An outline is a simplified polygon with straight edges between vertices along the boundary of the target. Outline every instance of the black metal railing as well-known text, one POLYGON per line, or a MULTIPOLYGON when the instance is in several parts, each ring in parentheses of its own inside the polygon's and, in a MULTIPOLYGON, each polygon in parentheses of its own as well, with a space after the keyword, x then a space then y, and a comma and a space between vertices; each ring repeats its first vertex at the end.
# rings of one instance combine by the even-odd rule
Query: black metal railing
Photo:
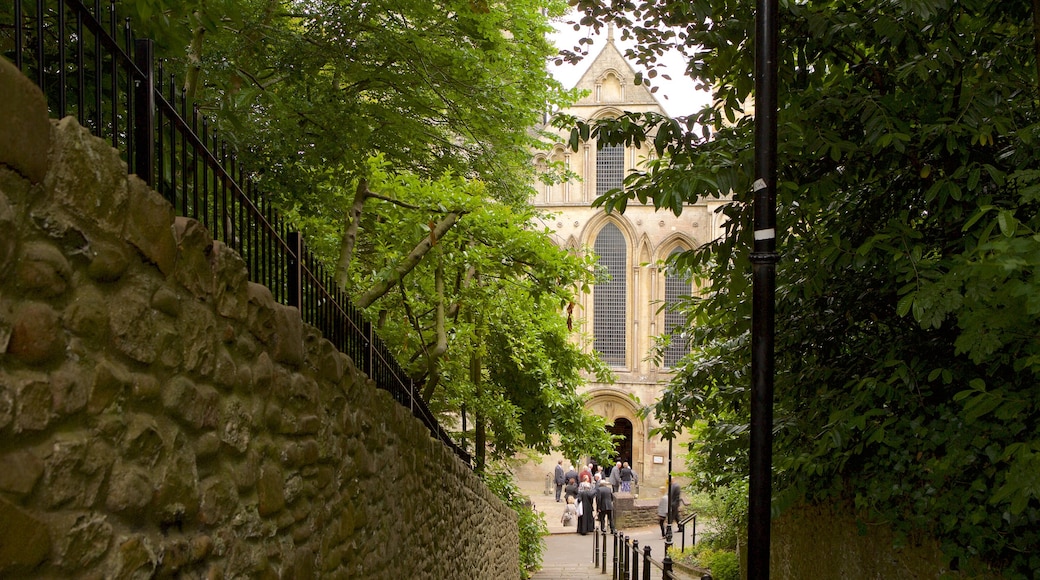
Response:
POLYGON ((54 117, 71 116, 119 150, 129 169, 163 195, 180 215, 200 221, 216 239, 236 250, 245 261, 251 281, 267 286, 277 301, 299 308, 303 320, 315 327, 366 374, 423 422, 435 436, 471 466, 471 456, 454 441, 421 398, 415 395, 415 385, 334 279, 274 208, 271 199, 258 191, 209 120, 177 90, 173 77, 154 65, 151 40, 135 39, 128 20, 119 20, 114 0, 104 6, 97 0, 90 7, 79 0, 26 1, 14 0, 13 5, 0 8, 0 47, 5 55, 42 89, 54 117))
MULTIPOLYGON (((675 580, 679 577, 674 569, 674 565, 668 552, 672 545, 672 537, 669 533, 666 538, 664 556, 659 560, 653 558, 651 545, 644 545, 641 550, 637 540, 619 530, 609 534, 602 527, 593 533, 593 567, 599 569, 604 578, 609 574, 610 580, 650 580, 655 577, 664 580, 675 580)), ((700 580, 712 580, 711 573, 700 575, 700 580)))

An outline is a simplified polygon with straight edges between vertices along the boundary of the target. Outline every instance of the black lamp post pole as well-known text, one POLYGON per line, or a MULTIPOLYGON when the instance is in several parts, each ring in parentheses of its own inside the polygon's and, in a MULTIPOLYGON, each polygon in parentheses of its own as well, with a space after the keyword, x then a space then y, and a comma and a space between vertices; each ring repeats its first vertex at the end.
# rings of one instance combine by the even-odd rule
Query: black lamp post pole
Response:
POLYGON ((778 0, 756 0, 755 79, 755 119, 754 244, 750 256, 753 272, 752 351, 751 365, 752 379, 751 393, 748 580, 764 580, 769 578, 771 471, 774 375, 775 369, 774 342, 775 325, 776 249, 777 106, 778 48, 779 23, 778 0))

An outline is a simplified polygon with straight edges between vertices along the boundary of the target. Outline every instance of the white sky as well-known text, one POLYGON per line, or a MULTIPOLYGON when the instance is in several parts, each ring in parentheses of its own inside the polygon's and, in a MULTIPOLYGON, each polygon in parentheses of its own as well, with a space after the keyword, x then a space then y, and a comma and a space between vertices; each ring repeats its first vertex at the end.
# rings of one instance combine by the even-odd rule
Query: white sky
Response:
MULTIPOLYGON (((683 57, 676 52, 669 52, 661 60, 664 66, 659 67, 659 75, 650 82, 660 87, 654 95, 665 109, 667 114, 674 117, 688 115, 697 111, 710 102, 711 96, 708 92, 695 90, 693 81, 684 75, 685 65, 683 57), (668 74, 672 80, 662 79, 661 74, 668 74)), ((589 53, 577 66, 564 63, 561 67, 549 62, 549 72, 567 88, 573 87, 606 43, 607 31, 604 27, 600 35, 593 37, 593 46, 585 45, 589 53)), ((586 28, 576 31, 564 21, 573 19, 568 15, 556 23, 557 33, 551 38, 558 48, 570 49, 576 45, 578 39, 588 32, 586 28)), ((620 33, 615 31, 615 44, 624 55, 624 50, 636 44, 633 40, 620 41, 620 33)), ((629 62, 636 70, 640 70, 634 63, 629 62)))

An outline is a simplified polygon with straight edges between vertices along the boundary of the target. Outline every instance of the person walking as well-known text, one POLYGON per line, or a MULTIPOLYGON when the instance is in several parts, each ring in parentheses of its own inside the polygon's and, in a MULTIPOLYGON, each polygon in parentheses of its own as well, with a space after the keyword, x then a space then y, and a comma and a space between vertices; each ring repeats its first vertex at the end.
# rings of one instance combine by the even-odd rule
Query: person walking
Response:
POLYGON ((611 484, 614 492, 616 493, 620 490, 621 476, 621 470, 622 464, 619 460, 611 470, 608 477, 611 484))
POLYGON ((669 500, 666 487, 661 485, 660 489, 662 496, 659 501, 657 511, 658 521, 661 532, 661 537, 666 538, 665 527, 665 521, 668 516, 669 510, 669 500))
POLYGON ((576 478, 568 478, 568 482, 565 488, 565 497, 570 498, 577 499, 578 495, 579 489, 576 478))
POLYGON ((555 497, 556 502, 560 502, 562 489, 566 482, 564 469, 562 464, 564 460, 560 459, 555 467, 554 473, 555 497))
POLYGON ((565 474, 564 479, 565 477, 565 482, 569 483, 573 479, 576 484, 579 480, 579 475, 573 466, 573 464, 568 465, 568 469, 565 474))
POLYGON ((614 516, 614 493, 608 480, 601 480, 596 492, 596 500, 600 531, 605 530, 604 523, 605 518, 609 520, 611 534, 616 532, 614 516))
POLYGON ((578 497, 578 501, 581 505, 578 508, 578 517, 577 530, 579 534, 584 535, 595 531, 594 504, 594 499, 597 493, 592 488, 591 483, 586 479, 579 484, 578 497))
POLYGON ((681 498, 681 485, 677 482, 673 481, 671 485, 671 493, 668 517, 669 517, 669 523, 678 522, 680 518, 679 510, 681 505, 683 502, 681 498))

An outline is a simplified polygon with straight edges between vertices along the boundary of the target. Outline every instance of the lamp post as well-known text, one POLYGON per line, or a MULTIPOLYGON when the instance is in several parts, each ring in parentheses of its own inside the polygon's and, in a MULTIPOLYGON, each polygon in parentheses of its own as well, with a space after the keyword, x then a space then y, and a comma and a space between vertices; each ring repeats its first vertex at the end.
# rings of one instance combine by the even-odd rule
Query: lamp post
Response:
POLYGON ((750 255, 753 278, 750 429, 749 472, 748 580, 765 580, 769 579, 771 495, 772 427, 773 413, 776 265, 778 258, 776 247, 777 112, 778 106, 778 0, 757 0, 755 35, 755 140, 753 249, 750 255))

